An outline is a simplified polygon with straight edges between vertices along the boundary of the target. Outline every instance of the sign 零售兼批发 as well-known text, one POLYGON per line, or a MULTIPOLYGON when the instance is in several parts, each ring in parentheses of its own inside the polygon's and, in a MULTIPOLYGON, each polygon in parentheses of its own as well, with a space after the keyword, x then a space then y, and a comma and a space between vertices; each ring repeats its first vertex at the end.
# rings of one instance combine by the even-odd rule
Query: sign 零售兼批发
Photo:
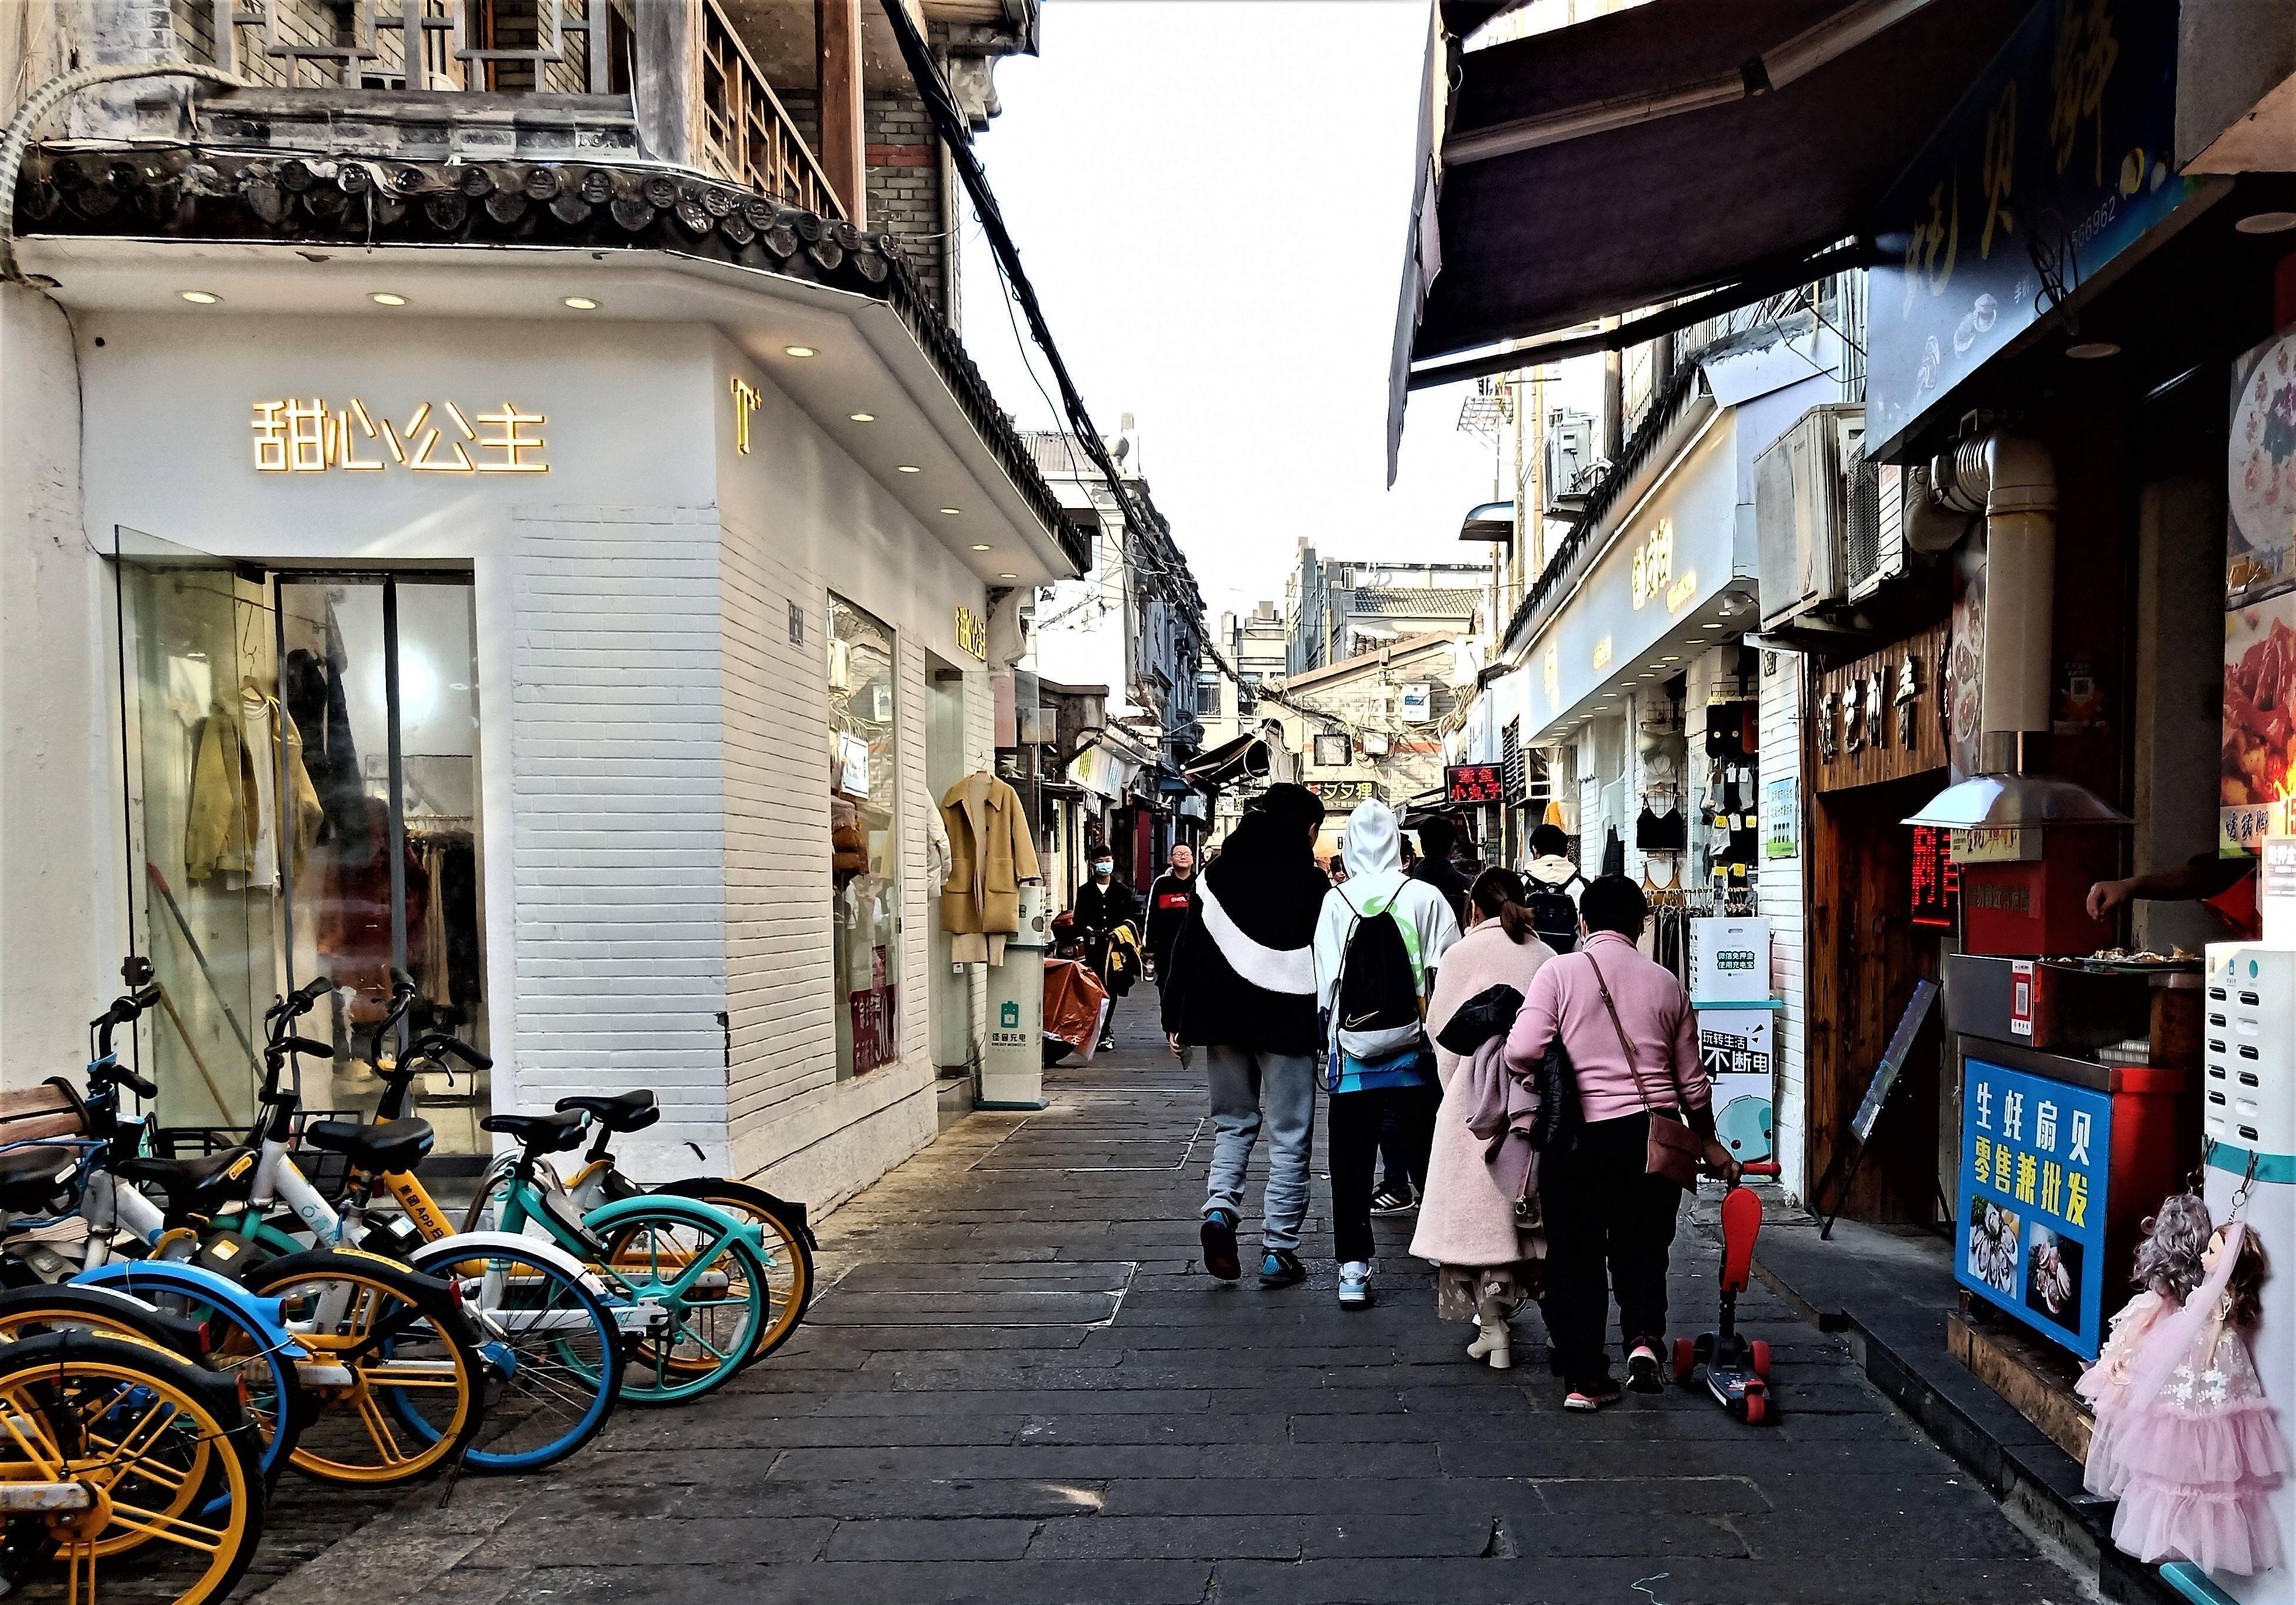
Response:
POLYGON ((2095 1358, 2100 1345, 2103 1290, 2112 1271, 2103 1263, 2112 1103, 2105 1093, 2014 1070, 1973 1057, 1967 1060, 1963 1099, 1956 1276, 1963 1286, 2084 1357, 2095 1358))

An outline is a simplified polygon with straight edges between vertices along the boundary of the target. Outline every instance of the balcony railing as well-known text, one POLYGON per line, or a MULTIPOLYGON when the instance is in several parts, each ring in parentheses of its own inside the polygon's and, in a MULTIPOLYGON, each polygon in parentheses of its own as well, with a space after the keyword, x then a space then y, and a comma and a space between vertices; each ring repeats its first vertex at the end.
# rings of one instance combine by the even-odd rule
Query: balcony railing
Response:
POLYGON ((716 0, 703 0, 702 18, 700 151, 705 163, 726 177, 758 189, 788 203, 826 217, 844 217, 845 212, 812 151, 716 0))
POLYGON ((332 87, 606 95, 627 90, 631 32, 626 17, 611 0, 533 0, 530 13, 496 20, 482 37, 463 0, 261 0, 250 8, 241 0, 207 0, 202 18, 195 11, 186 44, 193 53, 253 82, 278 88, 332 87), (407 71, 410 39, 419 70, 407 71))
POLYGON ((188 58, 222 67, 268 92, 284 91, 298 101, 372 91, 433 95, 554 96, 558 111, 577 113, 565 97, 590 98, 588 114, 635 119, 650 157, 708 170, 790 205, 833 219, 847 216, 819 163, 718 0, 533 0, 484 6, 469 0, 178 0, 178 46, 188 58), (676 26, 641 37, 634 23, 637 7, 679 6, 676 26), (676 68, 667 71, 640 59, 648 48, 662 48, 676 68))

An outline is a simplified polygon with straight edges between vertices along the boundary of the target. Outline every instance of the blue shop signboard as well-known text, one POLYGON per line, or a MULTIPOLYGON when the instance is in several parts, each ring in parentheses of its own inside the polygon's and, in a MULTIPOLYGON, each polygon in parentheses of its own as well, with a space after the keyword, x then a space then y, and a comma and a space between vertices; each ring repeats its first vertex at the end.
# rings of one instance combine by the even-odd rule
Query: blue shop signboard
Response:
POLYGON ((1958 1202, 1962 1224, 1956 1276, 1964 1286, 2087 1359, 2097 1355, 2101 1335, 2103 1288, 2109 1276, 2103 1247, 2112 1103, 2108 1095, 1970 1058, 1965 1064, 1958 1202))
POLYGON ((2040 0, 1875 211, 1874 234, 1882 262, 1869 276, 1867 438, 1870 450, 1882 453, 2064 296, 2087 282, 2197 190, 2177 172, 2174 140, 2177 0, 2040 0))

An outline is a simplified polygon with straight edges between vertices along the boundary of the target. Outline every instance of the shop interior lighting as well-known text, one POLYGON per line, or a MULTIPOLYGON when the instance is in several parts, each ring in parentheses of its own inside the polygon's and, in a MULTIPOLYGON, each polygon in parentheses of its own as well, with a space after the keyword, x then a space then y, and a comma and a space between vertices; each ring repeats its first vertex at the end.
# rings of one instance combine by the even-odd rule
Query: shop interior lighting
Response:
POLYGON ((2251 214, 2237 220, 2234 225, 2237 232, 2253 235, 2282 233, 2296 228, 2296 211, 2269 210, 2251 214))
POLYGON ((794 358, 809 358, 818 355, 816 348, 801 345, 791 345, 784 348, 785 355, 794 358))
POLYGON ((222 298, 214 292, 195 290, 179 291, 180 299, 196 305, 212 305, 220 302, 222 298))
POLYGON ((2117 342, 2101 340, 2081 342, 2069 347, 2065 356, 2073 360, 2095 360, 2112 357, 2120 354, 2122 348, 2117 342))
POLYGON ((399 307, 408 305, 407 298, 398 293, 388 291, 371 292, 368 299, 376 305, 387 307, 399 307))
POLYGON ((857 412, 849 414, 849 421, 860 423, 869 423, 876 421, 875 414, 865 412, 857 412))
POLYGON ((978 552, 987 552, 992 548, 988 543, 976 543, 972 545, 972 550, 978 552))
POLYGON ((915 474, 922 471, 919 466, 906 464, 897 465, 898 472, 906 474, 915 474))
POLYGON ((1018 577, 1016 573, 1011 572, 1000 573, 999 577, 1005 580, 1014 580, 1018 577))
POLYGON ((961 512, 960 509, 949 506, 945 506, 939 509, 942 514, 948 516, 960 516, 961 512))
POLYGON ((571 309, 586 311, 598 309, 600 303, 593 298, 577 295, 562 298, 562 304, 571 309))

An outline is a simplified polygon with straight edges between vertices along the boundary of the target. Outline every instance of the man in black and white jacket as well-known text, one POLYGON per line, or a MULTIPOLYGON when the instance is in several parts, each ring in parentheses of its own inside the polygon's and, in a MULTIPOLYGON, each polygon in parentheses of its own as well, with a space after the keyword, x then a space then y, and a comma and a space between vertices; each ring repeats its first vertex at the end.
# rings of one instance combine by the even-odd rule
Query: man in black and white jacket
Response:
POLYGON ((1329 881, 1315 863, 1312 848, 1324 813, 1321 800, 1300 785, 1279 784, 1263 793, 1230 833, 1213 864, 1197 880, 1197 894, 1161 967, 1162 1020, 1173 1053, 1204 1048, 1215 1134, 1201 1235, 1208 1273, 1232 1282, 1242 1273, 1236 1241, 1247 1164, 1264 1123, 1272 1148, 1263 1200, 1261 1285, 1291 1286, 1306 1278, 1296 1248, 1307 1210, 1319 1036, 1313 940, 1329 881))

